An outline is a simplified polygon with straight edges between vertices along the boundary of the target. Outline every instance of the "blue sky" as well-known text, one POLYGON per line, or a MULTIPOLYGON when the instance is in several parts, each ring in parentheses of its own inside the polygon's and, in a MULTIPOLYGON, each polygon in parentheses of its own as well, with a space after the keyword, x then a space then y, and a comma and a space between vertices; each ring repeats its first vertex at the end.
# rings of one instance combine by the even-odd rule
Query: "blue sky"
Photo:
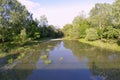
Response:
POLYGON ((79 14, 83 9, 85 12, 87 16, 89 12, 92 8, 93 6, 94 8, 95 3, 112 3, 115 1, 113 0, 17 0, 21 3, 26 6, 27 9, 32 13, 33 13, 33 17, 36 18, 38 18, 39 19, 41 15, 46 15, 46 16, 48 20, 49 24, 53 24, 53 25, 62 27, 64 25, 68 23, 71 23, 74 17, 78 15, 79 15, 79 14))

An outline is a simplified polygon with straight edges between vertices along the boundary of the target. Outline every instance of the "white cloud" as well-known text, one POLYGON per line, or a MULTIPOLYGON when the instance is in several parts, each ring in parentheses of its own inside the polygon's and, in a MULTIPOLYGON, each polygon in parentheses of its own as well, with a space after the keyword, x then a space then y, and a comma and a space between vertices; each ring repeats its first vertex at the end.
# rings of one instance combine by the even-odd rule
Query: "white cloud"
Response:
POLYGON ((27 9, 32 13, 33 13, 33 17, 36 18, 38 18, 39 19, 41 15, 45 14, 47 16, 49 24, 54 24, 52 25, 59 26, 57 25, 62 26, 68 23, 71 23, 74 17, 78 15, 80 11, 81 12, 83 10, 88 13, 90 9, 91 7, 92 9, 92 3, 90 6, 90 2, 88 6, 84 5, 68 5, 70 6, 66 5, 53 7, 44 7, 40 5, 40 3, 35 2, 28 0, 18 0, 19 2, 26 6, 27 9))

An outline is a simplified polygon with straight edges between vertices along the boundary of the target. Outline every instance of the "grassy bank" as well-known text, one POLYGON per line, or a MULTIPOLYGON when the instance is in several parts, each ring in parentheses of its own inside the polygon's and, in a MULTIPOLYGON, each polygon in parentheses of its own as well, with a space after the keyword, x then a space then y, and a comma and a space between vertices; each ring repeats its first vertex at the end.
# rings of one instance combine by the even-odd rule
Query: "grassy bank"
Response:
POLYGON ((90 44, 90 45, 102 48, 107 49, 118 51, 120 51, 120 46, 117 42, 117 40, 102 40, 92 41, 88 41, 84 39, 79 39, 80 42, 90 44))

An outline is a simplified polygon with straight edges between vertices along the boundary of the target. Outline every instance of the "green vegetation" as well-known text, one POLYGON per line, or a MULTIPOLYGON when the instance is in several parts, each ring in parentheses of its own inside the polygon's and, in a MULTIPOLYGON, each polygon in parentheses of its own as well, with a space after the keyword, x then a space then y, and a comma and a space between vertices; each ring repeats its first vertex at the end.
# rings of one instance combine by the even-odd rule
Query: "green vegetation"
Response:
POLYGON ((89 41, 93 41, 98 39, 98 37, 97 30, 93 29, 94 28, 90 28, 86 30, 86 35, 85 39, 89 41))
POLYGON ((52 63, 52 61, 50 60, 45 60, 45 64, 47 65, 52 63))
POLYGON ((90 10, 89 17, 86 17, 83 10, 80 14, 81 15, 76 16, 73 20, 72 24, 66 24, 63 28, 62 30, 64 34, 65 39, 80 39, 81 42, 87 43, 89 44, 107 49, 118 50, 116 51, 120 50, 120 20, 120 0, 115 0, 115 2, 111 4, 105 3, 96 3, 94 7, 90 10))
MULTIPOLYGON (((79 39, 79 41, 85 43, 95 46, 100 47, 105 49, 109 49, 113 50, 120 51, 120 0, 114 0, 116 1, 112 4, 104 3, 97 3, 90 11, 89 17, 86 17, 85 13, 83 11, 73 19, 72 23, 64 25, 62 30, 58 28, 54 28, 56 27, 53 25, 48 24, 48 21, 46 16, 44 15, 40 16, 40 19, 33 19, 33 15, 27 10, 25 6, 21 5, 17 0, 0 0, 0 10, 0 58, 6 59, 6 64, 11 64, 16 60, 20 60, 26 56, 28 54, 35 51, 34 48, 35 47, 43 40, 54 38, 60 38, 64 36, 65 38, 72 39, 79 39)), ((43 59, 45 64, 47 64, 47 65, 52 63, 52 61, 48 59, 49 55, 46 54, 45 56, 45 54, 41 56, 41 59, 43 59)), ((50 45, 46 45, 47 48, 45 49, 43 53, 45 52, 47 53, 52 49, 47 49, 50 48, 54 48, 50 45)), ((63 60, 63 56, 59 58, 60 61, 63 60)), ((41 49, 42 51, 42 46, 41 49)))
POLYGON ((40 58, 44 60, 45 60, 49 57, 46 55, 42 55, 40 58))
MULTIPOLYGON (((21 5, 17 0, 0 0, 0 58, 6 59, 8 64, 9 62, 10 64, 14 62, 14 60, 19 60, 23 58, 26 54, 33 50, 32 47, 33 47, 41 41, 47 39, 55 38, 59 38, 63 36, 61 29, 57 28, 54 27, 56 26, 50 25, 49 26, 48 21, 46 16, 44 14, 42 17, 41 15, 39 20, 37 19, 33 19, 33 15, 27 10, 25 6, 21 5)), ((49 60, 48 63, 50 63, 49 60)))
POLYGON ((80 42, 89 44, 93 46, 99 47, 104 49, 108 49, 116 51, 120 51, 120 46, 118 45, 116 40, 101 40, 91 41, 87 41, 84 39, 79 39, 80 42))
POLYGON ((13 59, 11 57, 8 61, 9 64, 13 63, 13 59))
POLYGON ((45 61, 43 62, 47 65, 52 63, 52 61, 48 59, 48 55, 46 54, 45 56, 45 54, 40 57, 40 58, 45 61))

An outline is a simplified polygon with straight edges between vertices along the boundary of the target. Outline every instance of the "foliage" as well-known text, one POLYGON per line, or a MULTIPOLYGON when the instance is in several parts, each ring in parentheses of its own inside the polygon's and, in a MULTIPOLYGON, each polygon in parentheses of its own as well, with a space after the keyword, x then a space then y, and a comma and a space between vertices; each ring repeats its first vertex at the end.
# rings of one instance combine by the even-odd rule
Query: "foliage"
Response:
POLYGON ((120 29, 120 0, 115 0, 115 1, 112 6, 113 10, 112 13, 113 17, 112 20, 113 18, 112 23, 114 26, 115 27, 120 29))
POLYGON ((20 36, 20 43, 24 44, 27 40, 26 30, 24 29, 22 30, 21 30, 20 34, 19 38, 20 36))
POLYGON ((50 60, 45 60, 45 64, 47 65, 52 63, 52 61, 50 60))
POLYGON ((40 39, 40 33, 39 32, 35 32, 34 34, 34 38, 35 40, 40 39))
POLYGON ((43 16, 40 16, 40 22, 39 20, 40 24, 38 24, 42 27, 48 26, 48 21, 46 16, 45 15, 41 15, 43 16))
POLYGON ((96 28, 99 40, 100 39, 104 38, 103 37, 103 29, 97 28, 96 28))
POLYGON ((1 6, 0 7, 0 27, 2 31, 2 42, 13 40, 13 36, 15 36, 19 34, 22 28, 26 26, 27 24, 26 22, 29 15, 29 13, 24 6, 23 6, 16 0, 1 0, 0 3, 0 5, 3 5, 1 6))
POLYGON ((63 28, 62 30, 64 34, 64 37, 72 37, 72 32, 73 28, 72 24, 66 24, 63 28))
POLYGON ((48 57, 48 55, 42 55, 40 58, 44 60, 46 60, 48 57))
POLYGON ((99 3, 95 4, 95 6, 91 9, 90 14, 90 18, 89 22, 91 23, 91 26, 96 27, 102 28, 102 27, 106 26, 111 25, 112 20, 111 22, 112 16, 111 17, 112 13, 111 15, 112 11, 112 6, 109 4, 105 3, 101 4, 103 3, 99 3))
POLYGON ((84 15, 85 14, 81 14, 77 16, 76 16, 73 21, 72 24, 67 24, 63 27, 62 31, 63 31, 65 37, 76 38, 85 38, 86 32, 85 32, 87 28, 89 28, 90 27, 87 20, 84 15))
POLYGON ((63 27, 62 31, 63 31, 65 37, 74 38, 85 38, 89 40, 93 40, 100 39, 102 40, 102 38, 107 39, 118 39, 120 34, 120 13, 119 15, 120 9, 120 0, 116 0, 113 4, 103 3, 96 3, 94 7, 90 10, 90 14, 88 15, 90 15, 87 19, 85 16, 83 13, 83 12, 79 15, 74 18, 72 24, 67 24, 63 27), (93 28, 94 29, 89 29, 89 28, 93 28), (87 29, 87 33, 86 31, 87 29))
POLYGON ((119 36, 120 35, 119 30, 114 28, 110 26, 106 26, 108 27, 105 27, 103 31, 104 31, 103 36, 104 38, 111 39, 115 39, 116 37, 116 40, 119 36))
POLYGON ((17 58, 18 59, 22 59, 25 55, 25 53, 21 53, 17 58))
POLYGON ((90 28, 86 30, 86 38, 85 36, 86 40, 91 41, 97 40, 98 38, 97 30, 93 28, 90 28))
POLYGON ((8 58, 8 63, 11 64, 13 63, 13 59, 11 57, 9 60, 8 58))

